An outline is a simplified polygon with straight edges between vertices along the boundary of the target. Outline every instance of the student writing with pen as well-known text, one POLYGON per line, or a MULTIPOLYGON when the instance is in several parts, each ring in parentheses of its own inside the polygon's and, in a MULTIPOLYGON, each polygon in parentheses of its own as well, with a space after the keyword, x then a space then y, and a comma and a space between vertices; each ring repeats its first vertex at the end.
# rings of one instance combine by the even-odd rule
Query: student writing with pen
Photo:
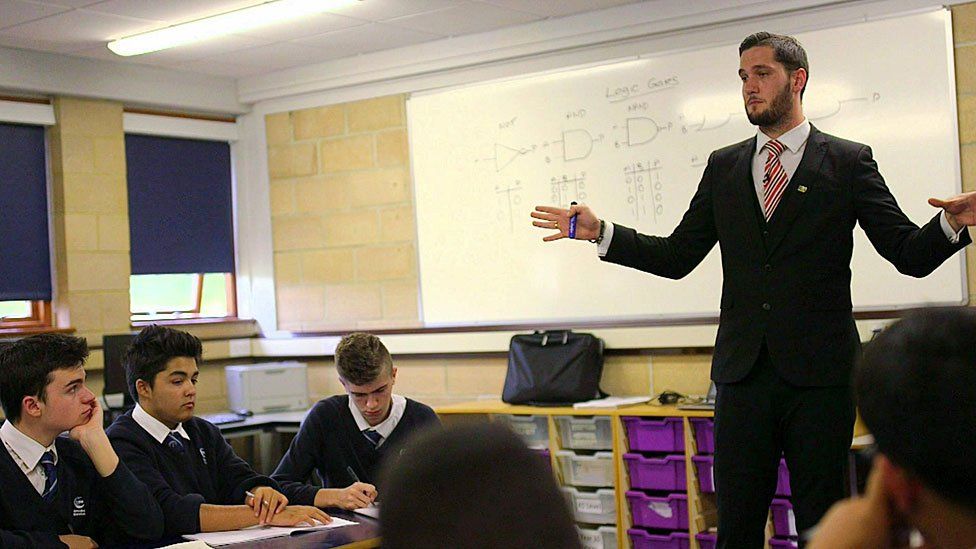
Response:
POLYGON ((347 394, 333 396, 320 401, 312 408, 272 477, 281 486, 281 490, 292 502, 317 506, 353 509, 366 507, 378 497, 375 483, 381 464, 398 458, 402 444, 418 432, 440 424, 436 414, 426 405, 393 393, 397 370, 387 349, 375 335, 355 332, 343 338, 334 352, 338 376, 347 394), (314 469, 322 480, 324 488, 316 488, 305 483, 314 469))
POLYGON ((144 329, 133 341, 124 358, 128 385, 138 405, 116 421, 106 432, 120 457, 149 488, 162 509, 165 521, 165 537, 204 532, 232 530, 260 524, 287 526, 330 522, 332 518, 317 508, 290 504, 272 479, 258 474, 231 449, 217 427, 202 419, 194 417, 198 364, 201 359, 202 347, 198 338, 184 332, 151 325, 144 329))

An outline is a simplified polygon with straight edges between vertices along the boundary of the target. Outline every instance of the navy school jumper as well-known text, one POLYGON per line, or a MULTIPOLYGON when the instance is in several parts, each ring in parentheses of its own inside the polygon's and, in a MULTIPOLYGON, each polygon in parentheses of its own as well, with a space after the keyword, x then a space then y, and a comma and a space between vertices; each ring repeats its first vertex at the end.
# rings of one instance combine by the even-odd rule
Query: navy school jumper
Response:
POLYGON ((163 534, 163 516, 159 506, 146 487, 121 460, 113 473, 107 477, 101 477, 79 443, 65 436, 56 438, 58 486, 54 502, 48 503, 43 499, 5 448, 0 446, 0 548, 66 547, 57 536, 71 534, 89 536, 102 545, 137 539, 150 541, 159 539, 163 534))
POLYGON ((173 449, 155 439, 133 419, 130 410, 114 422, 107 431, 110 439, 119 456, 146 485, 161 507, 165 521, 165 536, 170 537, 200 532, 199 512, 201 504, 230 505, 241 505, 245 503, 246 491, 259 486, 268 486, 278 490, 278 485, 273 480, 254 471, 249 464, 235 454, 216 426, 200 418, 193 418, 182 424, 190 438, 182 451, 173 449))
POLYGON ((351 466, 360 481, 375 484, 382 464, 389 458, 398 456, 404 443, 413 435, 427 428, 441 426, 438 417, 430 407, 408 398, 403 415, 390 435, 378 448, 373 447, 360 430, 349 408, 349 395, 336 395, 317 402, 307 416, 285 455, 272 476, 281 485, 283 493, 295 504, 313 505, 317 487, 306 484, 313 470, 317 472, 325 488, 343 488, 355 482, 346 469, 351 466))

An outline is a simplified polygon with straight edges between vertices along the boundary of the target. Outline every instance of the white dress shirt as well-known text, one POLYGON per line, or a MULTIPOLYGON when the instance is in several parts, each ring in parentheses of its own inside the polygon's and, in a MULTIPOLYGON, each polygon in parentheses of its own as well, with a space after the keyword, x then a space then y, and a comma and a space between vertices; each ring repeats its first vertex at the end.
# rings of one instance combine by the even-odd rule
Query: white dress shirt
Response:
MULTIPOLYGON (((801 162, 811 130, 810 122, 805 118, 800 124, 783 134, 777 139, 785 148, 778 158, 790 181, 801 162)), ((761 131, 757 131, 755 151, 752 160, 752 173, 757 200, 760 205, 764 202, 763 183, 765 168, 765 163, 768 153, 762 150, 763 146, 772 139, 761 131)), ((953 231, 947 220, 944 209, 940 217, 940 225, 944 233, 951 243, 958 243, 962 229, 958 232, 953 231)), ((606 223, 603 240, 598 246, 598 256, 605 256, 609 249, 613 233, 613 223, 606 223)))
POLYGON ((406 398, 400 395, 395 394, 391 395, 392 401, 390 413, 387 418, 376 426, 370 426, 368 422, 356 406, 352 396, 349 397, 349 409, 360 431, 363 431, 371 429, 377 432, 383 437, 377 446, 378 447, 382 445, 394 430, 404 413, 406 405, 406 398))
POLYGON ((5 421, 0 430, 0 438, 9 454, 39 494, 43 494, 47 477, 44 472, 44 468, 39 464, 44 453, 51 450, 55 457, 54 461, 56 465, 58 461, 57 451, 53 442, 49 447, 45 447, 20 431, 9 421, 5 421))
POLYGON ((134 421, 152 436, 156 440, 162 444, 171 431, 175 431, 186 440, 190 439, 182 424, 178 424, 176 428, 171 430, 164 424, 144 410, 138 403, 133 410, 132 416, 134 421))

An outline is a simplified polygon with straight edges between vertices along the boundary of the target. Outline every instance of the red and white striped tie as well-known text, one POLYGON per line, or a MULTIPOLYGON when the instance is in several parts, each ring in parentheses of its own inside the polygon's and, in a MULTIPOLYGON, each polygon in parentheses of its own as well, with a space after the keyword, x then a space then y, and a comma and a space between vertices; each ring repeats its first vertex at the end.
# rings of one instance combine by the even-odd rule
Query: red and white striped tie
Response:
POLYGON ((776 140, 770 140, 760 150, 769 152, 765 163, 763 185, 763 209, 765 218, 768 222, 780 201, 788 183, 788 176, 779 159, 780 154, 785 150, 785 146, 776 140))

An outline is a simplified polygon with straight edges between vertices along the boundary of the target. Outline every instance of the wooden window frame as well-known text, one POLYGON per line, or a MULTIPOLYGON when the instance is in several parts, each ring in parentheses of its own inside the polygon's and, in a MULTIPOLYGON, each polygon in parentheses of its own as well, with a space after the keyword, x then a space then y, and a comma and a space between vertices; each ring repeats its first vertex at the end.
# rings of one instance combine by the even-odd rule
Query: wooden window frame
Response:
POLYGON ((0 333, 5 334, 26 333, 30 332, 47 331, 53 329, 53 314, 51 302, 47 301, 36 300, 31 302, 31 315, 27 317, 8 317, 0 320, 0 333))

